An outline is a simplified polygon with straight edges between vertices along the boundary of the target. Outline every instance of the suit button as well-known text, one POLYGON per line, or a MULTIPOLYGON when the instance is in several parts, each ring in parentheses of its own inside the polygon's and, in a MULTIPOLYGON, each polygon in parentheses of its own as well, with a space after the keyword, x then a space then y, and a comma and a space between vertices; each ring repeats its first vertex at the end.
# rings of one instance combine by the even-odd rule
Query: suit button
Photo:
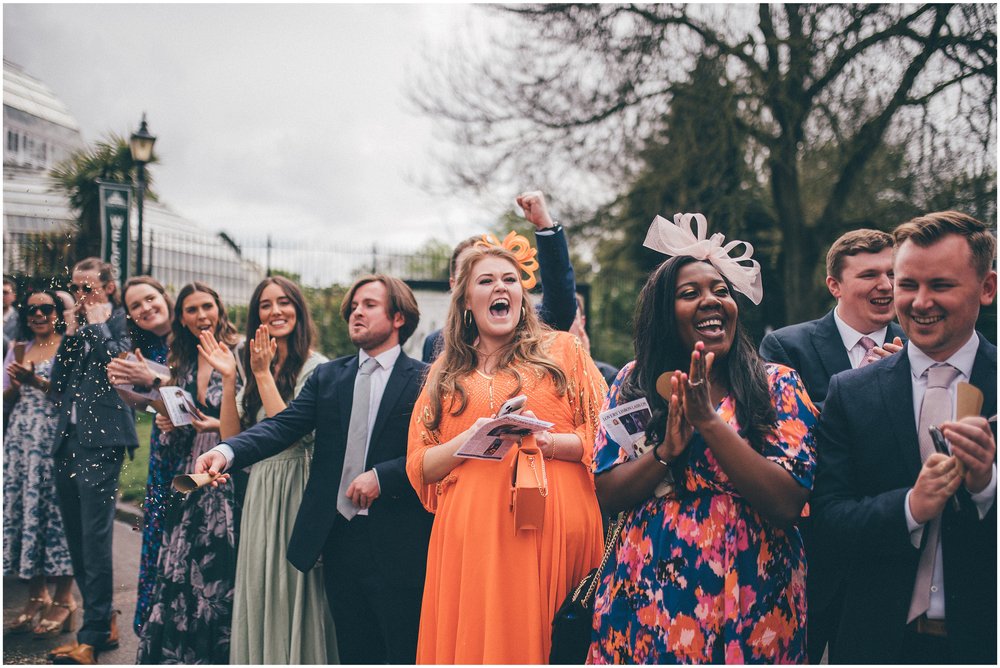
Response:
POLYGON ((932 586, 931 588, 931 592, 933 593, 937 593, 938 591, 938 587, 936 586, 932 586))

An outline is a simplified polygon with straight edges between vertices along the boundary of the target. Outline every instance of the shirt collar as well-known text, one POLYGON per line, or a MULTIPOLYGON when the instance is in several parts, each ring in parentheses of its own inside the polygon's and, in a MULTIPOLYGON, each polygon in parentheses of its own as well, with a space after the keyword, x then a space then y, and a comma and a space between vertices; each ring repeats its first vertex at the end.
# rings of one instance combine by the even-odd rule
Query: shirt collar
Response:
MULTIPOLYGON (((971 378, 972 371, 979 345, 978 336, 974 330, 968 341, 958 350, 944 362, 956 368, 964 375, 966 379, 971 378)), ((920 378, 930 366, 940 363, 931 358, 910 342, 906 348, 912 375, 916 378, 920 378)))
POLYGON ((875 341, 876 346, 883 347, 887 333, 887 325, 876 331, 869 333, 863 333, 856 330, 846 323, 839 315, 839 306, 834 309, 834 317, 837 328, 843 342, 844 347, 849 351, 855 347, 863 336, 867 336, 875 341))
MULTIPOLYGON (((398 344, 374 357, 381 368, 388 370, 392 369, 398 358, 401 353, 401 346, 398 344)), ((359 350, 359 366, 372 356, 363 350, 359 350)))

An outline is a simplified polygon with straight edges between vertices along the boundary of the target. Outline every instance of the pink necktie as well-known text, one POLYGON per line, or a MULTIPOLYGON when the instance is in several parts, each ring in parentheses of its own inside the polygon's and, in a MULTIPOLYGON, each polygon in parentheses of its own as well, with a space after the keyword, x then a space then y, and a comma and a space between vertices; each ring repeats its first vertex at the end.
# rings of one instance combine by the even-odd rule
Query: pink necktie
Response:
MULTIPOLYGON (((922 401, 919 418, 918 437, 921 461, 925 461, 935 451, 928 427, 952 419, 953 415, 951 397, 949 389, 959 373, 958 369, 948 364, 939 364, 931 366, 925 373, 927 377, 927 388, 922 401)), ((911 622, 928 610, 930 605, 931 585, 940 533, 940 516, 925 524, 925 529, 928 533, 926 542, 921 553, 907 621, 911 622)))
POLYGON ((874 340, 867 336, 862 336, 858 343, 863 347, 865 354, 858 367, 861 368, 881 359, 873 350, 877 346, 874 340))

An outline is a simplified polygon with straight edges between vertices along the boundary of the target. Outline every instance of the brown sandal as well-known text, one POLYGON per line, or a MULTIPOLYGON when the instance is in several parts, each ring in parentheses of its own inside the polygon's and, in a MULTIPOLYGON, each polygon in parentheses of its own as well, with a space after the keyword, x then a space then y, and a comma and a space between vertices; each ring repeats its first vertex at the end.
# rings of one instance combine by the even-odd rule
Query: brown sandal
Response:
POLYGON ((43 616, 48 612, 53 602, 51 598, 47 597, 30 597, 28 600, 28 605, 35 603, 40 605, 34 612, 30 613, 24 612, 18 616, 15 622, 8 630, 8 634, 20 634, 29 632, 34 628, 36 618, 43 616))
POLYGON ((66 616, 58 619, 50 619, 43 616, 39 621, 33 632, 35 638, 39 639, 55 637, 61 634, 73 631, 73 622, 74 614, 78 608, 76 601, 71 599, 70 603, 64 603, 53 601, 49 610, 50 613, 57 608, 65 609, 67 612, 66 616))

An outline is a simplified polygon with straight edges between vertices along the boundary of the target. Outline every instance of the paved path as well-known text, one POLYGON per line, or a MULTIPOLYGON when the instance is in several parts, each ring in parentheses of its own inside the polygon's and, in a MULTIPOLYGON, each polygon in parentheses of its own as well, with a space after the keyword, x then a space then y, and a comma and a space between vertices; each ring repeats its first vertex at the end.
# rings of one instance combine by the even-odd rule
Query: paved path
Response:
MULTIPOLYGON (((137 523, 116 521, 114 529, 114 552, 115 608, 122 612, 118 622, 121 646, 116 650, 100 653, 98 661, 103 664, 135 664, 138 640, 131 628, 134 613, 141 543, 141 532, 134 529, 137 523)), ((65 634, 53 639, 37 640, 30 633, 25 635, 5 635, 3 639, 3 663, 47 664, 46 653, 51 649, 74 639, 74 634, 65 634)), ((3 577, 3 625, 5 629, 12 624, 27 600, 27 584, 15 578, 3 577)), ((82 609, 75 614, 77 627, 82 617, 82 609)), ((75 590, 73 595, 80 601, 79 592, 75 590)))

